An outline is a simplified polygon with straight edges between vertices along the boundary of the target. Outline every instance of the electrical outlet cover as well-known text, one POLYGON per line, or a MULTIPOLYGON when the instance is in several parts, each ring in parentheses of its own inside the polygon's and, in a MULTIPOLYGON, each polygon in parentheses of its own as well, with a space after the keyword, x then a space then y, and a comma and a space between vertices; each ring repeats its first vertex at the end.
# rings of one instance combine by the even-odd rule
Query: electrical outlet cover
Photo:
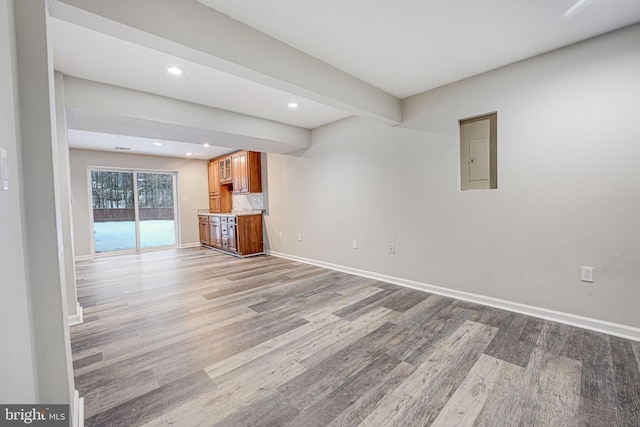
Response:
POLYGON ((594 280, 593 267, 587 267, 583 266, 581 269, 581 281, 583 282, 587 282, 592 283, 594 280))
POLYGON ((2 191, 9 191, 9 173, 8 168, 7 153, 5 149, 0 149, 0 185, 2 191))

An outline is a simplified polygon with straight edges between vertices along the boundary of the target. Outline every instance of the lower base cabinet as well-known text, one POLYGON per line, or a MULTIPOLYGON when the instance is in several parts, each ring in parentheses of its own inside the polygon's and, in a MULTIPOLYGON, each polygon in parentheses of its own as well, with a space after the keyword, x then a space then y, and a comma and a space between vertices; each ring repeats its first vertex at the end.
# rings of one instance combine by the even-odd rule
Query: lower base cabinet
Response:
POLYGON ((230 215, 217 214, 213 215, 200 215, 200 240, 203 245, 227 252, 239 256, 246 256, 260 254, 264 253, 262 215, 260 214, 246 215, 230 215), (207 218, 207 225, 203 227, 203 217, 207 218))

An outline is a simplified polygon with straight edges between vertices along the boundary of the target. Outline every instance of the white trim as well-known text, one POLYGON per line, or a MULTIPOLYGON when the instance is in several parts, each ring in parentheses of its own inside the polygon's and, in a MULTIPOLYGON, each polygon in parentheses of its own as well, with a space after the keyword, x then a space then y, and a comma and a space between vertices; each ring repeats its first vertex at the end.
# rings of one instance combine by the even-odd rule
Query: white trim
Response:
POLYGON ((83 261, 95 259, 93 255, 77 255, 79 256, 75 256, 74 259, 76 262, 79 261, 83 261))
POLYGON ((76 315, 69 316, 69 326, 73 326, 78 325, 83 323, 83 310, 79 303, 77 301, 76 303, 76 315))
POLYGON ((318 266, 359 276, 382 281, 405 287, 492 307, 556 322, 572 326, 636 341, 640 341, 640 328, 630 326, 548 309, 505 300, 437 286, 411 280, 325 262, 267 250, 268 255, 318 266))
POLYGON ((194 242, 192 243, 180 244, 179 247, 181 249, 191 248, 203 246, 202 245, 200 242, 194 242))
POLYGON ((79 398, 79 393, 76 389, 74 392, 73 412, 73 427, 84 427, 84 398, 79 398))

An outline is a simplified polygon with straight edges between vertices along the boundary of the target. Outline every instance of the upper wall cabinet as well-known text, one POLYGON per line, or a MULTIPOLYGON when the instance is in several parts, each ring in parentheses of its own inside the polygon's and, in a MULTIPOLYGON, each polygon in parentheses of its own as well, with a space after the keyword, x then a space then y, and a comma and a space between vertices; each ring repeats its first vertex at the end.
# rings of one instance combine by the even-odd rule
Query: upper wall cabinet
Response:
POLYGON ((261 153, 249 151, 240 151, 232 154, 232 165, 231 169, 232 173, 233 193, 258 193, 262 192, 261 179, 261 153))
POLYGON ((232 160, 230 155, 225 157, 214 159, 218 161, 219 169, 220 184, 227 184, 232 182, 232 175, 231 166, 232 160))
POLYGON ((209 192, 211 196, 219 196, 220 194, 221 185, 220 183, 219 166, 218 161, 214 160, 211 160, 208 165, 208 174, 209 188, 209 192))

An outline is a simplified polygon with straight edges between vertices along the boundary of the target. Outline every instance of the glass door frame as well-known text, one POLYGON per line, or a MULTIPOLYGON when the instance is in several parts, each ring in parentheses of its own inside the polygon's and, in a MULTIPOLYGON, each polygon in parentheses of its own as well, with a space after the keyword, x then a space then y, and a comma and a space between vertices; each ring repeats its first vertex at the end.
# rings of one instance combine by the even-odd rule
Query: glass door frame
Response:
POLYGON ((92 255, 95 257, 133 253, 147 252, 166 249, 178 248, 180 239, 180 219, 178 205, 179 198, 178 191, 178 175, 177 171, 158 170, 152 169, 128 168, 97 166, 87 166, 88 199, 89 211, 91 233, 90 244, 92 255), (133 174, 134 207, 135 219, 136 249, 126 249, 103 252, 96 252, 95 243, 95 228, 93 206, 92 179, 91 173, 94 171, 109 172, 121 172, 133 174), (145 248, 141 247, 138 192, 138 188, 137 177, 138 173, 171 175, 173 188, 174 238, 175 243, 172 245, 156 246, 145 248))

